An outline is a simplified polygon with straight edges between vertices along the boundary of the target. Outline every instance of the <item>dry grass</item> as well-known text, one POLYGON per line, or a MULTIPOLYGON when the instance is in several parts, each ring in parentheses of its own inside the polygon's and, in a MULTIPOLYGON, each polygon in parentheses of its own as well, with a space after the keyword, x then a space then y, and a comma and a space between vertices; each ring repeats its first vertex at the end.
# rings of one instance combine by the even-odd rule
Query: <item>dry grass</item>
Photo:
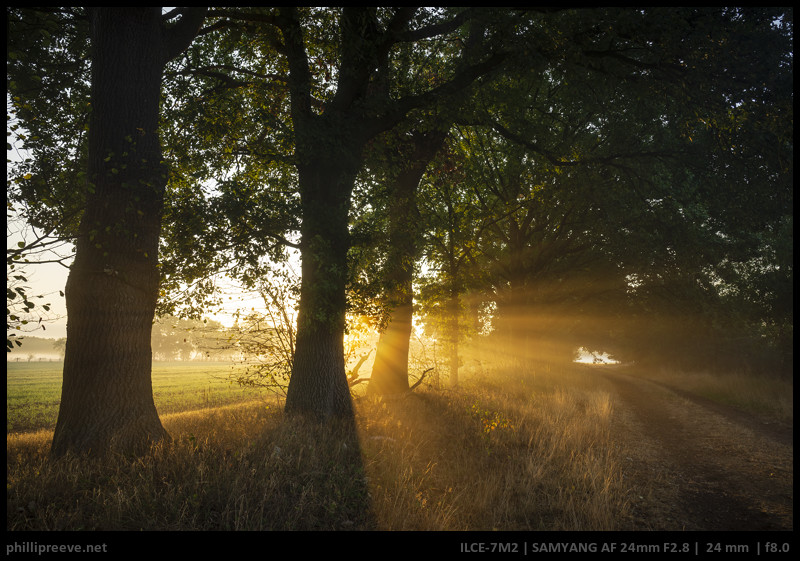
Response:
POLYGON ((248 405, 167 416, 163 422, 174 438, 172 443, 154 446, 148 455, 136 459, 114 456, 100 460, 71 456, 58 461, 49 460, 46 453, 51 435, 43 431, 35 437, 8 438, 8 530, 285 530, 337 529, 361 514, 364 493, 363 476, 358 470, 357 446, 347 447, 349 436, 336 434, 334 429, 305 425, 301 422, 283 422, 279 408, 266 408, 261 401, 248 405))
POLYGON ((628 374, 641 376, 712 400, 723 404, 730 405, 760 415, 785 421, 793 421, 793 382, 792 378, 756 376, 741 372, 731 372, 723 375, 706 372, 686 372, 663 369, 640 369, 630 367, 623 370, 628 374))
POLYGON ((621 453, 610 441, 609 428, 614 411, 609 395, 587 374, 566 372, 533 378, 496 374, 466 381, 458 390, 417 389, 411 396, 395 400, 356 399, 356 427, 322 427, 284 418, 279 403, 268 407, 262 402, 165 416, 163 420, 174 442, 154 447, 147 456, 135 459, 118 456, 100 460, 70 457, 54 462, 47 457, 51 431, 7 436, 7 529, 12 530, 292 530, 629 530, 630 515, 618 458, 621 453))
POLYGON ((364 456, 379 527, 394 530, 597 530, 618 529, 625 510, 624 491, 614 458, 609 453, 608 431, 611 413, 610 396, 587 389, 550 387, 519 380, 481 378, 466 384, 456 392, 425 392, 402 400, 362 403, 360 408, 364 456))

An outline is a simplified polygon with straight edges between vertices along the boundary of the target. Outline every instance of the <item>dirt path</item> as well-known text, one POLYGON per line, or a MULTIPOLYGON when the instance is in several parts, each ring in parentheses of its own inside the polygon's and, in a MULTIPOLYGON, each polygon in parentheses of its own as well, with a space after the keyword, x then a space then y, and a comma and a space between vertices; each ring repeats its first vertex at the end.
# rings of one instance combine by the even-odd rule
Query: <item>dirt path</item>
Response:
POLYGON ((600 375, 608 381, 615 398, 617 440, 624 448, 624 475, 632 479, 634 491, 631 501, 635 526, 655 530, 793 530, 793 463, 792 426, 763 421, 736 409, 727 407, 639 378, 604 370, 600 375))

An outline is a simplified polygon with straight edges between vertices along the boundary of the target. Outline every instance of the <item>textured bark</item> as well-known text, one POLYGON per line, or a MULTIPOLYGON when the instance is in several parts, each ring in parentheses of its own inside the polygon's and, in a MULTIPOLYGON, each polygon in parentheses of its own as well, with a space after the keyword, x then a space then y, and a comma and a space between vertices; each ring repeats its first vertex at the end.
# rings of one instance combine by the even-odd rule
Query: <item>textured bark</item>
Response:
POLYGON ((359 160, 353 158, 353 154, 360 155, 360 147, 348 145, 347 139, 341 138, 342 158, 337 158, 338 151, 325 146, 310 146, 304 161, 311 163, 298 166, 302 208, 302 275, 296 344, 291 377, 284 410, 288 413, 310 416, 322 421, 332 418, 352 417, 353 411, 345 370, 343 344, 346 307, 347 253, 349 246, 348 219, 351 193, 359 160))
POLYGON ((390 314, 390 319, 380 337, 368 389, 370 395, 388 395, 409 392, 408 361, 410 339, 413 329, 413 273, 417 255, 417 241, 419 224, 416 197, 418 185, 429 163, 441 147, 447 135, 447 131, 434 131, 426 134, 419 133, 413 136, 408 146, 401 146, 401 152, 408 154, 393 183, 389 221, 389 244, 387 264, 384 273, 387 290, 386 298, 390 314))
POLYGON ((461 311, 461 304, 459 294, 457 288, 453 288, 447 303, 448 318, 449 352, 449 384, 454 387, 458 385, 459 381, 459 353, 460 323, 459 318, 461 311))
POLYGON ((409 391, 408 370, 409 344, 413 327, 412 323, 413 311, 411 304, 398 305, 393 311, 390 322, 380 336, 372 372, 367 391, 371 395, 388 395, 404 393, 409 391))
POLYGON ((308 54, 298 11, 292 7, 280 8, 275 21, 282 34, 281 50, 285 53, 289 71, 288 85, 302 206, 302 278, 296 351, 285 407, 287 413, 306 413, 324 420, 334 416, 351 416, 352 408, 344 365, 342 344, 344 331, 348 237, 347 223, 354 180, 362 162, 362 150, 369 140, 396 125, 413 109, 431 105, 466 88, 475 80, 495 69, 503 57, 491 57, 477 64, 463 66, 451 80, 420 95, 411 95, 397 101, 390 100, 387 79, 390 74, 389 52, 400 30, 410 22, 413 11, 400 11, 390 24, 388 34, 381 31, 376 9, 368 7, 344 7, 340 19, 340 60, 336 92, 319 113, 312 109, 312 81, 308 54))
MULTIPOLYGON (((70 451, 101 454, 111 449, 137 453, 150 443, 167 437, 157 414, 152 395, 150 337, 159 284, 157 258, 166 174, 157 132, 162 71, 169 52, 187 41, 181 37, 166 44, 165 38, 176 36, 163 32, 158 8, 97 8, 91 10, 92 72, 92 111, 90 121, 87 201, 76 246, 76 256, 65 287, 68 321, 61 402, 51 450, 56 457, 70 451)), ((196 13, 191 23, 198 27, 203 17, 196 13)))
POLYGON ((352 404, 344 369, 343 342, 342 330, 324 329, 311 325, 298 331, 295 357, 293 363, 292 376, 287 393, 285 411, 289 414, 306 416, 321 421, 336 418, 349 418, 353 416, 352 404))

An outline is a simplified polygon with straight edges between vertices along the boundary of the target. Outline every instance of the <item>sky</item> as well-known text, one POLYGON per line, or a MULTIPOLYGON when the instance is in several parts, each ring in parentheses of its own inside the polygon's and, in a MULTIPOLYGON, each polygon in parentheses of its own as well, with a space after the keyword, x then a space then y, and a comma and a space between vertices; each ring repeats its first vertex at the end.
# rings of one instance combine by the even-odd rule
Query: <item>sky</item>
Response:
MULTIPOLYGON (((65 298, 60 293, 64 291, 69 270, 63 266, 53 263, 27 265, 18 271, 28 279, 24 286, 30 287, 26 294, 35 297, 31 300, 38 309, 40 304, 49 304, 50 308, 49 312, 38 310, 43 319, 44 330, 38 328, 27 332, 29 336, 52 338, 56 339, 66 337, 66 329, 67 319, 65 298)), ((230 280, 222 285, 226 286, 223 296, 223 303, 218 313, 209 312, 206 317, 219 321, 227 326, 233 325, 233 316, 238 309, 246 310, 263 308, 264 304, 260 297, 246 291, 230 280)), ((18 235, 7 236, 7 248, 16 247, 16 243, 24 238, 18 235)), ((70 251, 72 246, 67 246, 66 251, 70 251)), ((9 228, 7 223, 7 233, 9 228)))
MULTIPOLYGON (((50 304, 50 311, 46 312, 42 309, 38 310, 44 316, 43 323, 45 330, 37 329, 28 332, 31 336, 55 338, 66 337, 66 306, 65 299, 60 293, 65 287, 68 273, 68 269, 57 263, 46 263, 44 264, 31 264, 16 268, 12 274, 7 267, 7 276, 18 274, 25 276, 28 281, 21 284, 27 287, 26 294, 36 306, 34 312, 43 304, 50 304)), ((16 248, 18 242, 33 239, 33 234, 30 230, 23 228, 20 222, 7 214, 7 249, 16 248)), ((60 249, 63 254, 69 255, 71 251, 71 246, 67 246, 60 249)))

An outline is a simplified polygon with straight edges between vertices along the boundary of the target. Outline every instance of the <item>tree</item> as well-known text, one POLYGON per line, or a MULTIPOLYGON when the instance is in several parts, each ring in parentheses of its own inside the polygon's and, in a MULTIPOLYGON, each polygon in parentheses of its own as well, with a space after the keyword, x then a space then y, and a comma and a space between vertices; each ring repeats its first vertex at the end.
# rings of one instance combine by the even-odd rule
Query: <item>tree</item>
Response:
MULTIPOLYGON (((75 183, 78 175, 82 150, 85 146, 86 100, 88 93, 86 43, 87 25, 79 9, 9 7, 7 12, 8 38, 7 62, 8 128, 7 236, 11 241, 7 253, 7 278, 10 289, 7 293, 7 330, 28 330, 34 325, 43 329, 48 319, 49 305, 35 305, 34 300, 40 296, 30 294, 26 285, 28 272, 38 264, 55 263, 67 266, 72 257, 68 244, 74 238, 80 207, 78 190, 66 188, 75 183)), ((17 336, 7 336, 7 349, 17 336)))
POLYGON ((158 246, 167 169, 163 161, 158 133, 161 82, 164 65, 188 46, 202 23, 205 9, 190 9, 173 25, 166 25, 159 8, 94 8, 89 10, 92 71, 91 80, 91 111, 88 128, 88 161, 84 188, 86 200, 76 244, 76 254, 65 289, 69 319, 61 401, 51 452, 58 457, 70 451, 102 454, 112 446, 124 451, 136 451, 148 444, 168 437, 158 418, 152 395, 150 334, 159 287, 158 246))
POLYGON ((410 390, 408 366, 410 340, 413 328, 413 279, 415 266, 419 257, 420 215, 417 206, 417 192, 419 184, 429 164, 445 141, 448 127, 439 125, 429 131, 412 131, 402 135, 399 140, 387 142, 387 150, 392 152, 387 181, 389 188, 386 257, 383 263, 382 279, 384 287, 382 306, 386 316, 381 322, 382 328, 367 392, 374 395, 386 395, 404 393, 410 390))
MULTIPOLYGON (((691 354, 697 364, 714 365, 734 341, 750 330, 737 318, 745 308, 734 303, 728 281, 745 278, 730 270, 733 261, 740 273, 767 251, 763 239, 782 229, 790 197, 787 158, 791 134, 773 120, 780 113, 790 125, 790 51, 785 17, 780 11, 731 9, 597 12, 596 22, 615 14, 609 37, 587 33, 567 47, 573 51, 552 71, 558 95, 538 110, 571 145, 555 143, 510 110, 495 113, 492 126, 496 132, 525 146, 530 153, 562 170, 594 169, 595 177, 613 179, 594 198, 596 203, 611 196, 613 205, 601 204, 604 220, 590 230, 604 232, 603 246, 619 269, 615 285, 628 287, 626 298, 611 300, 617 310, 612 316, 631 314, 608 330, 607 340, 639 341, 637 351, 628 345, 629 356, 655 353, 658 361, 691 354), (577 118, 587 115, 583 128, 577 118), (676 348, 697 350, 675 353, 676 348)), ((791 276, 791 268, 783 265, 780 275, 791 276)))
POLYGON ((275 21, 282 34, 288 68, 302 219, 301 232, 302 274, 295 358, 286 400, 286 412, 309 414, 319 419, 352 416, 352 407, 344 369, 343 342, 346 307, 347 255, 349 244, 348 219, 354 182, 362 164, 362 151, 369 140, 394 126, 413 109, 433 104, 442 96, 458 92, 497 67, 502 57, 492 50, 481 60, 467 64, 444 82, 418 94, 408 94, 395 100, 390 97, 391 75, 390 55, 393 46, 399 43, 437 36, 460 27, 467 20, 461 13, 417 30, 410 27, 416 14, 414 9, 399 9, 387 14, 382 26, 376 10, 368 8, 344 8, 339 19, 340 53, 336 89, 317 114, 313 109, 312 98, 313 83, 300 13, 293 9, 281 11, 275 21))

